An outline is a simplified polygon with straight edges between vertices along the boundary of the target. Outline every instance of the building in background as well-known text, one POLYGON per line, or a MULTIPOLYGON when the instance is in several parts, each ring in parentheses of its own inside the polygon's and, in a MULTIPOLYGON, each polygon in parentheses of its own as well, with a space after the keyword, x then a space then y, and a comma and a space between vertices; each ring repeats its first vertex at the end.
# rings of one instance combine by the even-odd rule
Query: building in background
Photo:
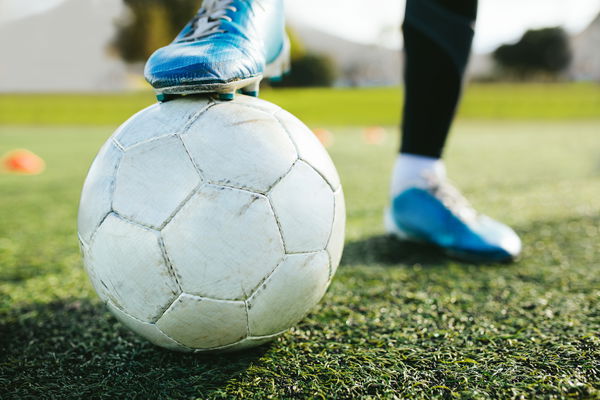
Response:
POLYGON ((110 55, 107 46, 114 33, 113 20, 124 11, 120 0, 70 0, 43 14, 37 14, 0 25, 0 92, 7 92, 90 92, 123 90, 129 86, 128 74, 126 65, 115 57, 110 55))
POLYGON ((292 29, 303 44, 307 51, 328 56, 335 64, 338 69, 338 75, 337 86, 387 86, 400 84, 401 78, 402 53, 400 51, 380 46, 358 43, 308 27, 300 25, 296 25, 291 22, 292 29))
POLYGON ((600 13, 591 24, 583 31, 572 38, 571 44, 573 51, 573 61, 571 65, 570 72, 571 77, 576 80, 583 80, 600 82, 600 13))

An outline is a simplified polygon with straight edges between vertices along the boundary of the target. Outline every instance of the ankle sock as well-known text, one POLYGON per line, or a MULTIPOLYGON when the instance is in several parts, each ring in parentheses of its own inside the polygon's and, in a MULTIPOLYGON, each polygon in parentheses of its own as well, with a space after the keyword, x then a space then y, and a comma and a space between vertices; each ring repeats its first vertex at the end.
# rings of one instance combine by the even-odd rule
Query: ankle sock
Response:
POLYGON ((400 153, 396 159, 393 169, 390 191, 392 198, 396 196, 405 190, 411 187, 417 187, 426 188, 428 185, 427 176, 432 176, 442 180, 446 178, 446 171, 444 163, 441 159, 437 158, 423 156, 404 153, 400 153))

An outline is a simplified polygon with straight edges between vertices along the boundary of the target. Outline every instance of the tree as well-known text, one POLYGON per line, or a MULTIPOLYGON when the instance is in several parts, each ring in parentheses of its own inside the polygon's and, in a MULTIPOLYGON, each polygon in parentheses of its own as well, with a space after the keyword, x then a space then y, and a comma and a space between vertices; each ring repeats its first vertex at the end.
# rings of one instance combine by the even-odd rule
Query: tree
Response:
POLYGON ((530 76, 535 74, 542 73, 553 75, 557 75, 566 70, 570 64, 572 57, 568 34, 560 27, 527 31, 517 43, 513 44, 506 44, 501 46, 493 52, 493 57, 498 64, 506 70, 517 74, 522 77, 530 76))
POLYGON ((332 86, 336 79, 337 71, 332 60, 328 57, 323 55, 312 53, 307 54, 295 60, 292 60, 290 73, 284 76, 281 81, 272 83, 272 86, 279 87, 321 87, 332 86))
POLYGON ((201 0, 123 0, 129 11, 128 16, 117 22, 117 34, 112 44, 119 55, 127 62, 145 61, 155 50, 171 42, 178 33, 194 14, 201 4, 201 0))
POLYGON ((294 61, 302 58, 306 56, 307 51, 304 45, 301 40, 296 33, 295 30, 288 26, 286 28, 286 32, 290 41, 291 51, 291 60, 294 61))
POLYGON ((332 86, 337 76, 337 69, 330 57, 324 55, 308 52, 300 38, 293 29, 288 26, 286 30, 291 43, 291 69, 290 73, 284 76, 281 81, 272 83, 274 87, 285 86, 301 86, 305 87, 314 86, 332 86))

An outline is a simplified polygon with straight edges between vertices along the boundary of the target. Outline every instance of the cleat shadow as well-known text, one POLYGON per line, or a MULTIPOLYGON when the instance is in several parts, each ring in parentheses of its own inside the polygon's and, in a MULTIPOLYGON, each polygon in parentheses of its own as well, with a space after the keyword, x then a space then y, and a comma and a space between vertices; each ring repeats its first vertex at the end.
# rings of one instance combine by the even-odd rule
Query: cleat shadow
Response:
POLYGON ((449 254, 442 249, 426 243, 403 241, 398 239, 392 235, 384 234, 346 243, 340 265, 354 265, 375 264, 391 266, 420 264, 418 265, 443 266, 459 263, 467 265, 508 265, 513 261, 492 261, 474 257, 466 257, 454 254, 449 254))
POLYGON ((391 235, 384 234, 366 238, 361 240, 346 243, 341 261, 341 265, 381 264, 386 265, 411 264, 432 265, 448 264, 451 260, 437 247, 421 243, 402 241, 391 235))

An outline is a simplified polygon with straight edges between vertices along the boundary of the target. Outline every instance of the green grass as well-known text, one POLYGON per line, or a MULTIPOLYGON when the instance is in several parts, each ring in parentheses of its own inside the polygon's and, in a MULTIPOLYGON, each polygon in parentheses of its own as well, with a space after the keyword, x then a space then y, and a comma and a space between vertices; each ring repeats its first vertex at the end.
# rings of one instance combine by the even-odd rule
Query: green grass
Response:
MULTIPOLYGON (((240 354, 208 356, 183 355, 158 349, 126 330, 100 304, 82 271, 76 236, 76 213, 80 188, 94 153, 116 126, 91 126, 92 121, 74 120, 87 126, 59 125, 60 118, 51 126, 14 124, 34 121, 12 119, 13 125, 0 125, 0 154, 9 149, 26 147, 46 158, 48 171, 36 177, 0 175, 0 399, 161 398, 439 398, 600 398, 600 180, 600 119, 585 118, 532 121, 515 116, 493 120, 463 118, 457 124, 446 156, 450 174, 477 208, 514 226, 524 241, 523 258, 513 265, 472 265, 449 260, 431 248, 400 243, 384 235, 380 216, 385 205, 390 166, 398 141, 393 127, 388 128, 389 135, 382 145, 365 145, 359 127, 332 128, 336 139, 330 150, 344 183, 348 212, 346 247, 341 267, 321 304, 295 328, 270 345, 240 354)), ((294 107, 292 94, 270 94, 288 108, 302 109, 308 92, 301 92, 294 107)), ((66 97, 57 97, 65 109, 81 103, 102 104, 104 96, 68 102, 66 97)), ((356 125, 371 125, 376 111, 365 111, 362 119, 354 115, 356 125)), ((316 111, 310 125, 323 123, 316 111)), ((135 95, 118 104, 135 104, 135 95)), ((33 102, 48 103, 47 99, 28 97, 33 102)), ((113 108, 111 118, 126 111, 113 108)), ((329 104, 321 99, 320 112, 329 104)), ((528 112, 541 118, 541 110, 528 112)), ((4 98, 0 110, 7 108, 4 98)))
MULTIPOLYGON (((478 119, 545 119, 560 120, 577 118, 600 119, 600 84, 569 84, 548 85, 530 84, 525 85, 495 84, 477 84, 469 86, 460 113, 463 118, 478 119)), ((280 105, 302 119, 317 124, 345 126, 362 125, 395 125, 399 116, 403 92, 397 88, 349 89, 319 89, 264 90, 263 97, 280 105)), ((79 124, 83 125, 118 124, 140 109, 153 103, 154 99, 150 91, 126 94, 92 95, 24 95, 6 94, 0 95, 0 124, 79 124)))

